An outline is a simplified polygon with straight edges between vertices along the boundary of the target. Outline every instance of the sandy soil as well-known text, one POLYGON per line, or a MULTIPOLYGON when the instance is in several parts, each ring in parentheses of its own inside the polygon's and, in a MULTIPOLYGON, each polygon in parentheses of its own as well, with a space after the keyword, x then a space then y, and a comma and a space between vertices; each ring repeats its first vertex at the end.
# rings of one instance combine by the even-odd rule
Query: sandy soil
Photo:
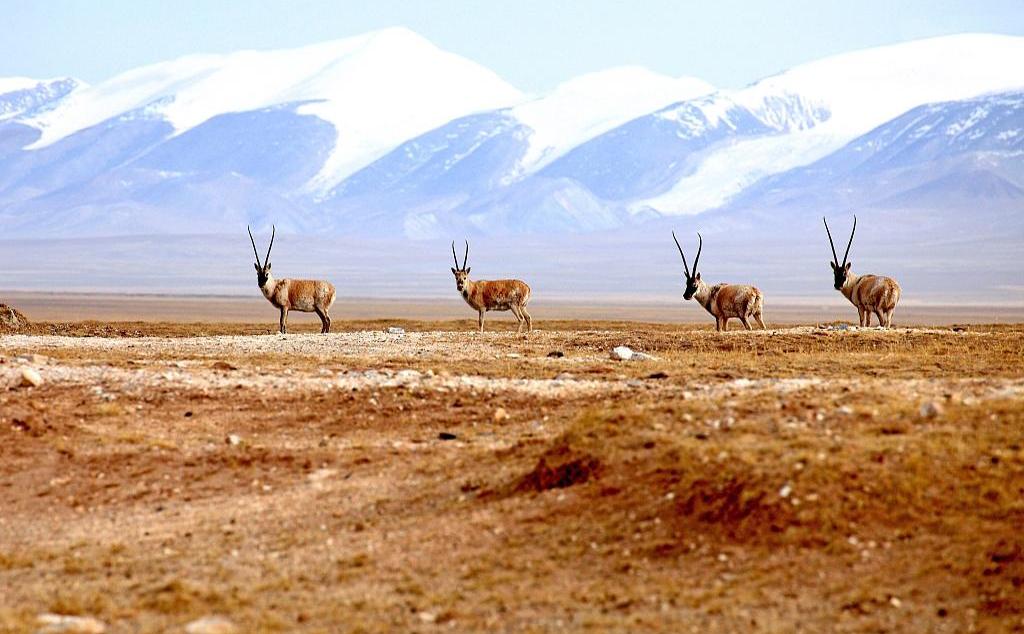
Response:
POLYGON ((28 333, 0 338, 0 631, 34 632, 41 613, 93 616, 114 632, 176 632, 202 615, 225 615, 243 631, 1016 631, 1024 626, 1024 326, 874 330, 803 327, 719 334, 703 326, 554 321, 526 338, 502 329, 480 335, 459 324, 404 321, 404 335, 388 334, 382 322, 343 322, 337 334, 265 334, 273 324, 35 323, 28 333), (612 361, 609 350, 623 344, 653 356, 645 361, 612 361), (26 388, 26 368, 38 373, 42 385, 26 388))

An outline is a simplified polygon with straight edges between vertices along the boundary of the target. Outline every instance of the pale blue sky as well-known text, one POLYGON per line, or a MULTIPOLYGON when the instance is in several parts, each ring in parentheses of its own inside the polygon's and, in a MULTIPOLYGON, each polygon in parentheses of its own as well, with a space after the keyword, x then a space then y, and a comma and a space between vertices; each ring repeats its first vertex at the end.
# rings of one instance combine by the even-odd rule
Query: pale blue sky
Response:
POLYGON ((571 76, 616 65, 639 64, 669 75, 694 75, 722 87, 737 87, 805 61, 834 53, 929 36, 965 32, 987 32, 1024 35, 1024 0, 863 0, 853 1, 631 0, 332 0, 0 0, 0 76, 21 75, 40 77, 70 75, 95 83, 129 68, 190 53, 289 47, 348 36, 387 26, 406 25, 442 47, 486 65, 524 91, 543 92, 571 76))

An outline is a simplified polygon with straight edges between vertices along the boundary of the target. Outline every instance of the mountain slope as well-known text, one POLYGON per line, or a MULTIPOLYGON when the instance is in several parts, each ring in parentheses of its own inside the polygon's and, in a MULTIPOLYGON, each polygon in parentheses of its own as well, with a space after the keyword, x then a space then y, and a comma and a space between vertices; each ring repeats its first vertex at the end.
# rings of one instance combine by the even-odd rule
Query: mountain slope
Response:
POLYGON ((406 29, 387 30, 292 50, 191 56, 135 69, 91 87, 69 80, 0 80, 0 218, 9 236, 112 235, 134 232, 233 231, 242 223, 276 222, 284 230, 425 238, 449 235, 567 234, 632 227, 657 217, 764 206, 786 211, 840 204, 917 208, 942 202, 942 213, 955 215, 982 199, 1002 209, 1017 197, 1024 161, 1015 160, 1019 114, 1007 104, 974 101, 1024 88, 1024 77, 1010 61, 1024 58, 1024 38, 982 35, 951 36, 853 52, 805 64, 738 90, 715 91, 699 79, 666 77, 637 67, 614 68, 569 80, 547 95, 528 98, 483 67, 443 51, 406 29))
POLYGON ((125 112, 144 110, 148 116, 166 120, 179 135, 220 114, 257 110, 289 103, 304 103, 299 112, 316 116, 334 125, 339 140, 312 186, 325 189, 405 140, 470 112, 520 103, 522 95, 484 67, 439 49, 408 29, 394 28, 296 49, 269 51, 244 51, 222 55, 195 55, 132 70, 101 83, 76 92, 57 108, 25 119, 25 123, 43 131, 33 148, 47 147, 77 132, 115 118, 125 112))
POLYGON ((911 109, 928 103, 968 99, 987 93, 1000 92, 1024 88, 1024 77, 1010 60, 1024 59, 1024 38, 998 35, 967 34, 926 39, 842 54, 811 62, 762 80, 743 90, 712 96, 748 106, 789 94, 829 112, 828 119, 809 129, 799 128, 774 138, 736 139, 680 178, 667 193, 634 203, 634 209, 653 208, 664 214, 697 213, 719 206, 761 178, 812 163, 830 154, 861 135, 911 109))
POLYGON ((1014 91, 965 100, 925 105, 915 108, 856 139, 834 153, 812 164, 765 180, 750 188, 732 202, 731 207, 822 205, 928 206, 936 210, 958 208, 964 204, 1021 201, 1020 192, 1024 182, 1024 91, 1014 91))

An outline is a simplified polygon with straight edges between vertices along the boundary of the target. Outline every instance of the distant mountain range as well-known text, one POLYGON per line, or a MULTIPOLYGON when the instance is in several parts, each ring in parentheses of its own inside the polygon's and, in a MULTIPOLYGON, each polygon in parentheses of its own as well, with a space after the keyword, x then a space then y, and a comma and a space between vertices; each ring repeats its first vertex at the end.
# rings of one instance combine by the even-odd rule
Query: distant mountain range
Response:
POLYGON ((234 233, 246 223, 296 233, 422 239, 457 236, 558 235, 658 228, 681 216, 712 223, 776 223, 859 209, 909 214, 927 210, 929 232, 970 223, 1021 232, 1024 178, 1024 37, 961 34, 853 52, 805 64, 738 90, 718 90, 699 79, 666 77, 641 68, 616 68, 572 79, 545 96, 527 96, 482 66, 439 49, 412 31, 398 28, 292 50, 190 56, 133 70, 91 87, 70 77, 52 80, 0 79, 0 218, 6 238, 46 238, 148 234, 234 233))

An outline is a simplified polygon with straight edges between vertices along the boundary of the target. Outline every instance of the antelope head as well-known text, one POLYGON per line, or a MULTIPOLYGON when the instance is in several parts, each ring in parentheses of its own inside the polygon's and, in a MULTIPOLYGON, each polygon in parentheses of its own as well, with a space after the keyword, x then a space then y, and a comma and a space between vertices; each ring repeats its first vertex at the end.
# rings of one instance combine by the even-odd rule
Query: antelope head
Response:
POLYGON ((461 293, 464 289, 471 269, 466 267, 466 262, 468 258, 468 241, 467 239, 464 257, 461 267, 459 264, 456 253, 454 240, 452 244, 453 257, 455 261, 455 267, 450 269, 455 277, 457 290, 461 293))
POLYGON ((702 247, 702 238, 698 232, 699 245, 692 272, 688 266, 684 253, 673 231, 672 235, 683 261, 685 274, 686 286, 683 297, 686 300, 690 300, 698 290, 698 288, 701 278, 697 268, 702 247))
POLYGON ((823 220, 829 240, 833 255, 833 259, 830 263, 834 276, 834 286, 836 290, 842 290, 845 283, 850 272, 851 264, 847 259, 856 228, 856 216, 854 216, 854 221, 853 228, 844 256, 842 264, 839 263, 832 238, 826 221, 823 216, 823 220))
POLYGON ((269 258, 276 232, 276 226, 273 227, 272 237, 263 263, 261 265, 255 242, 251 232, 251 228, 247 227, 254 251, 256 261, 254 265, 257 273, 258 284, 261 289, 267 284, 271 274, 271 265, 269 258))

